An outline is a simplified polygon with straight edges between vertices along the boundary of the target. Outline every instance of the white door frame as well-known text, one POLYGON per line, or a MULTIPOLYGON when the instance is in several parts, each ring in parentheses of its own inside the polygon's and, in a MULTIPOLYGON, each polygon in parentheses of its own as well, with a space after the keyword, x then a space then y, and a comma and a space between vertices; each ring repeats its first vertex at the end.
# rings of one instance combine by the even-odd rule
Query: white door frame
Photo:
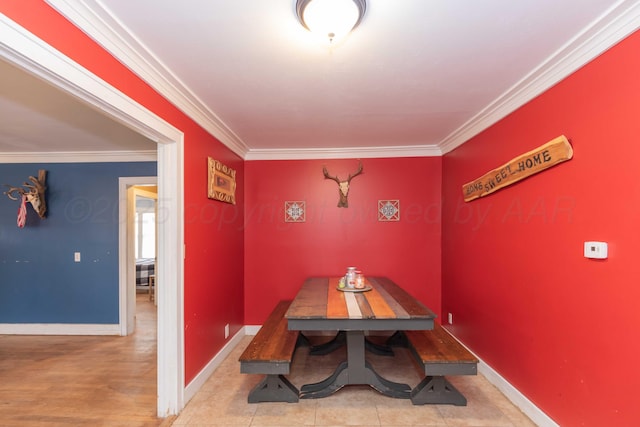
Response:
MULTIPOLYGON (((136 256, 133 252, 133 219, 135 212, 135 185, 157 185, 157 177, 153 176, 144 177, 119 177, 119 316, 120 334, 124 336, 133 333, 135 324, 134 320, 136 307, 136 278, 134 265, 136 256)), ((156 286, 158 279, 159 275, 156 275, 156 286)))
POLYGON ((157 414, 162 417, 178 413, 184 405, 183 264, 184 255, 183 202, 183 133, 153 113, 71 59, 55 49, 4 15, 0 13, 0 58, 34 75, 95 108, 99 111, 157 143, 158 205, 158 239, 160 243, 157 256, 159 269, 158 275, 162 277, 163 285, 157 289, 158 307, 157 379, 158 383, 157 414))

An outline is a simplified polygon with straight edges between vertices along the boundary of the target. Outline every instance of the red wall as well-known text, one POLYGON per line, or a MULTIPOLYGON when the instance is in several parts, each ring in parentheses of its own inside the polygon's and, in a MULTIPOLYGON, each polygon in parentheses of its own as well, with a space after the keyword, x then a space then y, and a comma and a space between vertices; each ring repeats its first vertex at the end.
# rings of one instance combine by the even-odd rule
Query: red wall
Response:
POLYGON ((640 264, 635 258, 640 247, 640 189, 637 176, 640 153, 640 34, 638 32, 525 106, 444 157, 443 168, 443 313, 453 312, 455 334, 507 380, 562 426, 632 426, 640 421, 640 410, 636 397, 640 373, 638 337, 640 288, 640 264), (562 134, 568 136, 575 150, 573 159, 481 199, 467 203, 463 202, 461 185, 562 134), (599 240, 609 242, 609 259, 600 261, 583 258, 583 241, 599 240))
POLYGON ((363 159, 365 173, 352 181, 349 209, 337 209, 337 186, 320 175, 323 163, 342 178, 357 166, 354 160, 246 162, 242 161, 40 0, 3 2, 0 11, 185 132, 185 236, 188 254, 185 263, 185 297, 186 383, 224 346, 223 325, 230 322, 233 334, 243 324, 260 324, 277 298, 291 298, 307 275, 341 274, 349 263, 357 265, 366 273, 390 276, 440 314, 440 200, 444 200, 442 230, 442 313, 454 313, 454 332, 489 364, 561 425, 634 425, 640 417, 634 388, 640 375, 637 337, 640 263, 633 258, 639 246, 639 190, 636 177, 640 129, 640 35, 635 34, 557 86, 443 158, 363 159), (461 186, 510 159, 562 134, 570 138, 575 150, 574 159, 482 199, 463 203, 461 186), (239 204, 235 207, 206 199, 206 156, 212 156, 238 169, 239 204), (401 199, 402 219, 399 223, 377 223, 375 215, 377 199, 401 199), (306 200, 309 216, 305 224, 286 224, 282 221, 284 200, 306 200), (609 241, 610 257, 604 261, 587 260, 581 255, 584 240, 609 241), (240 215, 245 210, 246 233, 240 215))
POLYGON ((357 170, 359 160, 250 161, 245 163, 246 185, 245 282, 245 323, 249 325, 261 324, 278 300, 293 297, 306 277, 344 274, 347 266, 356 265, 367 275, 379 275, 391 278, 436 312, 440 313, 440 242, 441 158, 362 159, 364 173, 351 180, 348 208, 337 208, 339 197, 337 183, 324 178, 322 169, 325 164, 330 174, 343 179, 357 170), (400 200, 400 222, 378 222, 377 217, 377 202, 382 199, 400 200), (307 217, 305 223, 284 223, 284 202, 306 201, 307 217))
POLYGON ((37 0, 2 2, 1 12, 138 102, 182 131, 185 135, 184 148, 185 166, 184 183, 186 259, 184 263, 185 381, 187 385, 225 344, 224 325, 230 323, 231 336, 243 326, 243 217, 243 161, 208 133, 159 95, 140 79, 42 1, 37 0), (237 206, 234 206, 207 199, 207 159, 209 155, 236 169, 238 174, 237 206))

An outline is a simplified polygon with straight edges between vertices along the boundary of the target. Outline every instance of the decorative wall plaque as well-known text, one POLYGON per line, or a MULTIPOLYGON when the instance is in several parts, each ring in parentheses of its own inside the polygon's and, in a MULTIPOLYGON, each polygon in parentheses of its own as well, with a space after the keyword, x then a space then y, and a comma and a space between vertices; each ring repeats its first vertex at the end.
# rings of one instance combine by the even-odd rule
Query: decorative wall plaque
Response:
POLYGON ((378 200, 378 221, 400 221, 400 204, 399 200, 378 200))
POLYGON ((363 171, 363 166, 360 160, 358 169, 355 173, 350 174, 346 180, 342 181, 336 176, 331 176, 328 171, 326 167, 327 166, 323 167, 323 172, 325 179, 329 179, 334 180, 338 184, 339 194, 340 199, 337 206, 347 208, 348 206, 348 197, 350 182, 354 177, 360 175, 363 171))
POLYGON ((507 163, 491 171, 479 178, 462 186, 464 200, 468 202, 477 198, 485 196, 553 166, 557 164, 571 159, 573 155, 573 150, 566 137, 562 135, 533 150, 519 156, 507 163))
POLYGON ((285 222, 306 222, 306 205, 305 201, 285 201, 285 222))
POLYGON ((230 168, 218 161, 210 157, 208 159, 208 198, 217 200, 233 204, 235 204, 236 175, 236 171, 230 168))
POLYGON ((38 172, 38 177, 29 176, 29 182, 24 182, 22 186, 14 186, 7 184, 3 184, 8 189, 3 193, 12 200, 17 201, 21 201, 21 205, 19 209, 18 226, 22 228, 26 219, 26 203, 29 202, 40 218, 44 219, 46 216, 47 208, 45 194, 46 196, 46 181, 47 171, 41 168, 38 172))

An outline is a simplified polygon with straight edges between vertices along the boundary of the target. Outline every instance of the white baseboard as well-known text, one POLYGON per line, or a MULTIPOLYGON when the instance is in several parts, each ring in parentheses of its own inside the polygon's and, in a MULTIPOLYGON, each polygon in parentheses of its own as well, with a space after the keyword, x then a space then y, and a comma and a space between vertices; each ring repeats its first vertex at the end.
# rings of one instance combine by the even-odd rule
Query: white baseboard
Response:
POLYGON ((534 422, 537 426, 544 427, 559 427, 559 425, 545 413, 528 399, 518 390, 486 363, 479 359, 478 371, 491 383, 495 386, 516 406, 534 422))
POLYGON ((245 325, 244 328, 245 335, 249 335, 252 336, 256 335, 258 331, 261 327, 261 325, 245 325))
POLYGON ((194 378, 185 388, 184 393, 184 404, 186 404, 200 389, 215 370, 238 344, 246 334, 246 327, 242 327, 210 361, 194 378))
POLYGON ((445 327, 444 328, 448 333, 476 357, 479 361, 478 368, 478 372, 482 374, 487 380, 497 388, 517 407, 533 421, 537 426, 544 427, 560 427, 550 417, 528 399, 496 371, 487 364, 460 341, 445 327))
POLYGON ((0 334, 11 335, 120 335, 120 324, 37 324, 0 324, 0 334))

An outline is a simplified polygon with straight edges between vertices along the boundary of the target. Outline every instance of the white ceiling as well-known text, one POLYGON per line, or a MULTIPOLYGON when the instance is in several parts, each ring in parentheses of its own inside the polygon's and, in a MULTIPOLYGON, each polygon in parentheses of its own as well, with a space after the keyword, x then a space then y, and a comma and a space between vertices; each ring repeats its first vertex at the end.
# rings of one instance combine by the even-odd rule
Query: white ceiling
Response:
POLYGON ((0 138, 0 153, 33 152, 124 151, 137 150, 155 150, 155 143, 134 132, 110 119, 102 113, 90 108, 68 94, 4 61, 0 61, 0 138))
MULTIPOLYGON (((186 0, 47 0, 51 4, 225 144, 246 159, 273 158, 354 157, 408 155, 438 155, 452 149, 560 80, 640 26, 639 0, 367 0, 367 12, 359 27, 339 45, 328 47, 315 42, 295 18, 295 0, 186 0)), ((113 131, 114 120, 101 120, 95 112, 80 117, 71 100, 58 101, 54 90, 37 89, 38 96, 25 97, 3 78, 9 67, 2 66, 0 151, 148 150, 151 143, 121 127, 113 131), (16 107, 18 116, 4 114, 16 107), (71 119, 62 112, 73 111, 71 119), (57 108, 46 107, 56 101, 57 108)))

